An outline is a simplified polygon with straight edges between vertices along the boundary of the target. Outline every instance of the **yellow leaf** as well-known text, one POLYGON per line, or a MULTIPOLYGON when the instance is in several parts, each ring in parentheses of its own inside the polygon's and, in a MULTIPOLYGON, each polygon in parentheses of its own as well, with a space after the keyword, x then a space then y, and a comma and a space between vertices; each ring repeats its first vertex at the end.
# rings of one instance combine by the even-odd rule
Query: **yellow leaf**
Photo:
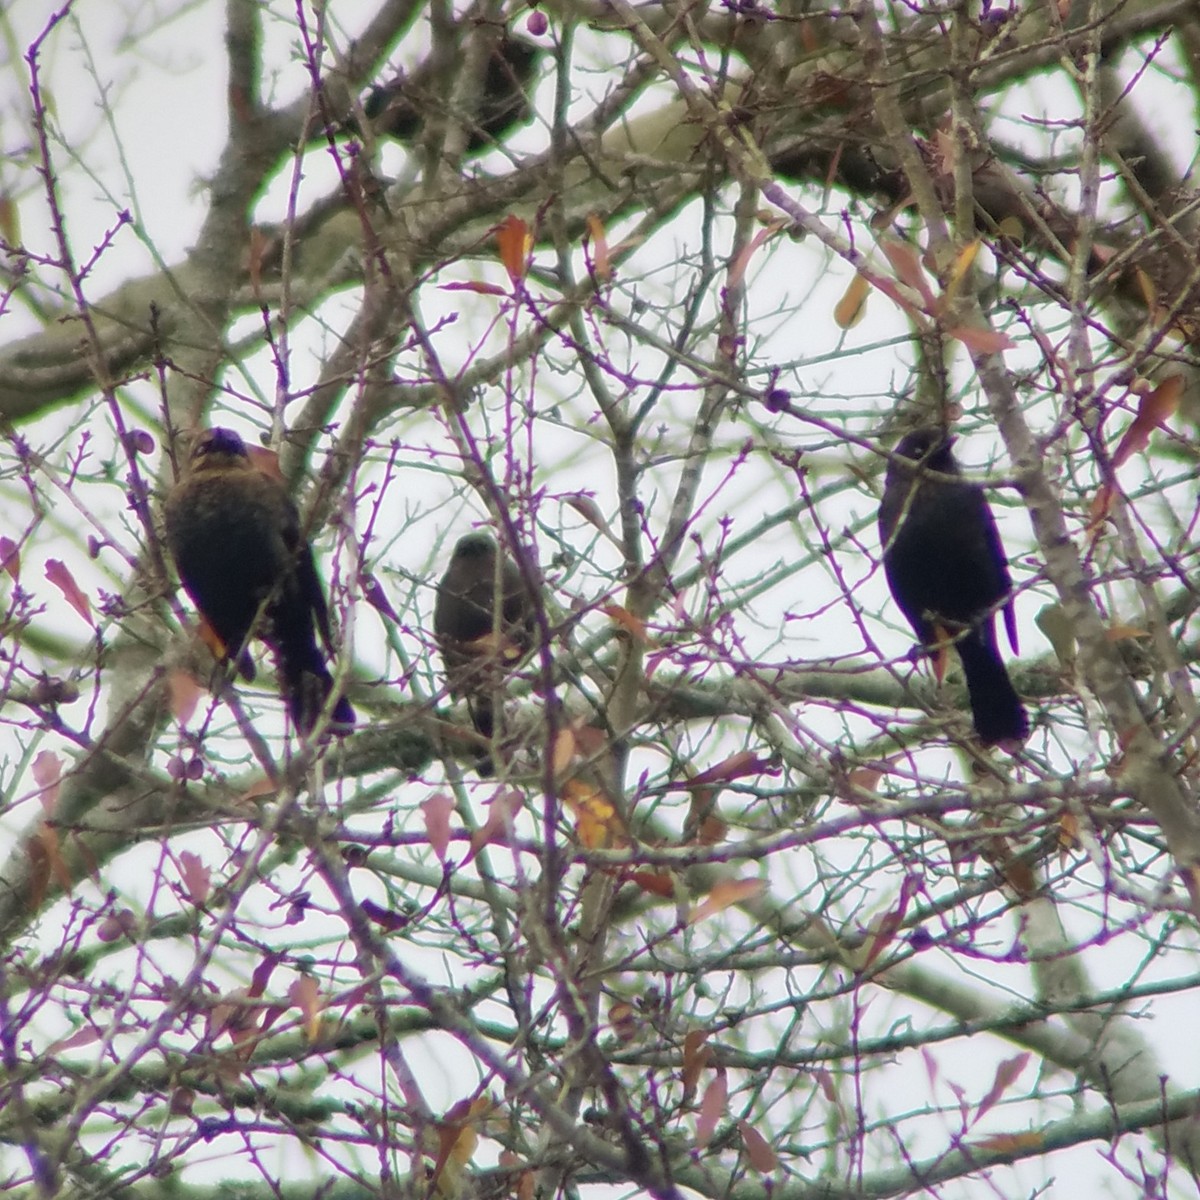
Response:
POLYGON ((867 299, 870 292, 870 283, 861 275, 856 273, 833 311, 834 322, 842 329, 852 329, 865 317, 867 299))
POLYGON ((970 270, 977 256, 981 244, 978 239, 969 243, 959 252, 951 269, 947 282, 943 299, 948 303, 953 301, 964 279, 970 270))

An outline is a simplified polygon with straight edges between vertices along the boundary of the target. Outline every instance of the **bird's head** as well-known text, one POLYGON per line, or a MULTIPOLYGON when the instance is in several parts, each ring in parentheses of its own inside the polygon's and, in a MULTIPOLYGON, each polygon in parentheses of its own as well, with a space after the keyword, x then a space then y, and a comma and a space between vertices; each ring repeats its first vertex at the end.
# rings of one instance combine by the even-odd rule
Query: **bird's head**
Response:
POLYGON ((456 544, 453 553, 453 559, 481 561, 487 559, 496 554, 496 543, 490 534, 481 530, 476 530, 461 537, 456 544))
POLYGON ((926 427, 907 433, 895 447, 894 455, 911 460, 930 470, 945 474, 955 475, 959 473, 958 465, 953 456, 952 449, 955 439, 946 430, 936 427, 926 427))
POLYGON ((191 471, 228 468, 234 466, 250 465, 250 457, 245 442, 236 432, 225 428, 216 427, 202 432, 194 445, 188 458, 191 471))

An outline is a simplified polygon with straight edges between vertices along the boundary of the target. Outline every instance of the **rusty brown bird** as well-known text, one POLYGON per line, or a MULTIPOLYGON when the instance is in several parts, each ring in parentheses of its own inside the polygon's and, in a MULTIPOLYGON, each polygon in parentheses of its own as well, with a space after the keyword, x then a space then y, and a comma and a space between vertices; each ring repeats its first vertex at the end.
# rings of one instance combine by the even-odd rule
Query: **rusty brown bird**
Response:
MULTIPOLYGON (((302 535, 298 512, 282 480, 256 465, 238 433, 215 427, 202 433, 193 447, 184 475, 168 495, 164 510, 167 543, 183 585, 217 642, 224 658, 233 660, 244 679, 254 679, 254 666, 245 646, 252 636, 258 636, 274 653, 288 714, 301 734, 312 730, 332 690, 333 681, 317 641, 318 631, 326 650, 333 654, 328 609, 309 544, 302 535)), ((335 726, 352 726, 355 713, 345 697, 337 697, 331 719, 335 726)))

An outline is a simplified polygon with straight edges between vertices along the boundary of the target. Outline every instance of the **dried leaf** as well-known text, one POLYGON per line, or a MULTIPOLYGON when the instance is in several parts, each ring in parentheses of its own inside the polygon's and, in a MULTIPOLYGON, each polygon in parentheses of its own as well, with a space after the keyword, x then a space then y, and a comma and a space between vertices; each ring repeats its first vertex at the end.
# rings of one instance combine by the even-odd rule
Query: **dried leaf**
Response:
POLYGON ((898 279, 923 299, 925 313, 933 312, 936 306, 935 298, 920 262, 917 252, 910 246, 893 238, 882 238, 878 244, 888 259, 898 279))
POLYGON ((1151 636, 1148 631, 1124 624, 1114 623, 1106 628, 1104 634, 1105 640, 1112 643, 1133 639, 1145 639, 1151 636))
POLYGON ((935 644, 931 656, 932 667, 935 680, 940 685, 944 682, 949 663, 949 647, 952 642, 952 636, 944 626, 934 621, 933 627, 935 638, 935 644))
POLYGON ((57 587, 67 601, 82 618, 90 625, 92 624, 90 604, 86 596, 77 584, 68 568, 60 559, 47 559, 45 566, 45 577, 57 587))
POLYGON ((976 1119, 982 1117, 1003 1095, 1015 1082, 1031 1058, 1030 1052, 1025 1052, 1003 1061, 998 1065, 992 1086, 979 1105, 976 1112, 976 1119))
POLYGON ((505 296, 509 294, 502 286, 481 281, 459 281, 450 282, 439 285, 439 290, 454 291, 466 291, 482 295, 505 296))
POLYGON ((1020 219, 1012 215, 1003 218, 997 225, 997 236, 1002 239, 1014 242, 1019 244, 1023 242, 1025 235, 1024 226, 1020 219))
POLYGON ((606 849, 620 847, 627 842, 623 823, 611 799, 598 787, 582 779, 572 778, 562 787, 561 798, 574 815, 576 823, 576 834, 581 845, 587 849, 606 849))
POLYGON ((251 293, 257 300, 261 295, 262 266, 272 246, 272 241, 258 225, 253 225, 250 230, 247 254, 247 274, 251 289, 251 293))
POLYGON ((533 243, 532 235, 526 222, 516 216, 510 215, 501 221, 496 230, 497 245, 500 259, 514 285, 523 280, 527 274, 529 258, 533 243))
POLYGON ((206 903, 211 892, 211 872, 198 855, 190 851, 185 850, 180 852, 179 859, 180 874, 184 887, 185 894, 193 905, 200 907, 206 903))
POLYGON ((1084 532, 1090 534, 1098 534, 1100 526, 1107 520, 1112 509, 1112 503, 1116 498, 1116 489, 1108 484, 1100 484, 1096 496, 1087 512, 1087 527, 1084 532))
POLYGON ((611 259, 604 226, 599 216, 594 213, 589 213, 586 218, 586 231, 583 245, 592 247, 592 273, 595 279, 601 282, 608 282, 613 274, 611 259))
POLYGON ((454 809, 454 800, 446 793, 438 793, 421 803, 420 807, 424 818, 426 834, 430 846, 440 861, 445 863, 451 832, 450 819, 454 809))
POLYGON ((601 605, 601 610, 615 622, 631 634, 641 644, 645 646, 653 645, 653 641, 648 635, 644 621, 630 612, 625 608, 616 604, 601 605))
POLYGON ((903 923, 909 903, 919 887, 920 880, 914 875, 909 874, 903 881, 895 907, 876 921, 863 962, 862 969, 866 970, 890 943, 903 923))
POLYGON ((305 1035, 310 1045, 319 1039, 323 1006, 318 985, 314 977, 306 974, 300 976, 289 988, 288 995, 293 1004, 300 1010, 305 1035))
POLYGON ((40 792, 39 798, 44 813, 48 816, 52 815, 56 807, 61 783, 61 759, 51 751, 43 750, 36 755, 31 765, 31 772, 40 792))
POLYGON ((125 908, 111 914, 102 921, 97 928, 98 939, 103 943, 107 944, 126 937, 132 938, 136 932, 138 923, 136 916, 131 909, 125 908))
POLYGON ((19 209, 10 192, 6 190, 0 193, 0 236, 9 248, 16 248, 20 243, 20 232, 19 209))
POLYGON ((577 512, 612 542, 617 543, 617 539, 595 500, 590 496, 584 493, 575 493, 563 497, 564 502, 577 512))
POLYGON ((1079 822, 1077 816, 1070 812, 1064 812, 1059 820, 1058 843, 1061 851, 1064 855, 1070 850, 1076 848, 1080 845, 1079 832, 1079 822))
POLYGON ((1018 1133, 1003 1133, 991 1135, 971 1142, 970 1146, 976 1149, 988 1151, 1003 1155, 1022 1154, 1041 1151, 1044 1147, 1044 1134, 1040 1131, 1026 1131, 1018 1133))
POLYGON ((719 1121, 726 1112, 728 1097, 728 1083, 725 1070, 718 1068, 713 1079, 705 1090, 701 1100, 697 1121, 696 1136, 697 1145, 703 1147, 709 1143, 719 1121))
POLYGON ((486 1094, 469 1101, 461 1101, 452 1106, 442 1121, 437 1124, 438 1153, 431 1176, 431 1184, 440 1194, 454 1194, 453 1182, 470 1162, 478 1145, 478 1127, 494 1107, 494 1102, 486 1094))
POLYGON ((565 727, 557 731, 551 750, 551 764, 552 772, 555 778, 561 778, 567 771, 575 757, 576 749, 576 740, 574 730, 570 727, 565 727))
POLYGON ((685 1035, 683 1050, 683 1063, 681 1077, 685 1103, 689 1101, 699 1079, 701 1073, 711 1060, 713 1051, 705 1044, 709 1035, 708 1030, 692 1030, 685 1035))
POLYGON ((264 775, 251 784, 238 798, 239 802, 254 800, 263 797, 272 796, 276 793, 278 784, 264 775))
POLYGON ((507 845, 514 820, 523 807, 523 795, 514 789, 508 789, 497 794, 487 803, 488 813, 483 826, 474 832, 471 839, 469 853, 464 861, 464 865, 472 860, 479 850, 490 844, 507 845))
POLYGON ((168 673, 167 679, 169 696, 169 708, 179 724, 184 727, 189 723, 201 698, 204 694, 204 690, 191 674, 179 668, 173 668, 168 673))
POLYGON ((760 898, 766 891, 766 882, 757 878, 736 880, 726 880, 716 884, 701 903, 693 908, 688 920, 689 925, 695 924, 732 906, 760 898))
POLYGON ((866 314, 866 303, 871 291, 870 282, 857 271, 833 310, 834 319, 839 328, 846 330, 853 328, 859 324, 866 314))
POLYGON ((628 881, 633 883, 646 893, 666 899, 673 899, 676 889, 674 876, 668 872, 662 871, 650 871, 630 870, 622 876, 628 881))
POLYGON ((67 1050, 89 1045, 97 1041, 101 1035, 101 1030, 93 1025, 86 1025, 67 1037, 53 1043, 46 1049, 46 1054, 56 1056, 67 1050))
POLYGON ((943 309, 953 302, 964 280, 967 276, 977 256, 982 242, 977 239, 970 242, 959 251, 951 268, 942 299, 943 309))
POLYGON ((778 218, 770 221, 766 227, 759 230, 751 240, 741 250, 731 265, 728 273, 727 286, 735 289, 742 286, 752 255, 768 240, 788 225, 788 221, 778 218))
POLYGON ((18 544, 8 537, 0 537, 0 568, 8 574, 14 583, 19 582, 20 570, 20 556, 18 544))
POLYGON ((1062 606, 1057 604, 1047 604, 1035 615, 1035 622, 1050 643, 1061 665, 1067 670, 1072 670, 1076 659, 1077 649, 1073 626, 1062 606))
POLYGON ((768 1141, 745 1119, 740 1119, 735 1123, 741 1135, 747 1158, 754 1170, 762 1174, 769 1174, 778 1167, 778 1157, 768 1141))
POLYGON ((850 773, 849 782, 855 789, 874 794, 884 776, 881 770, 874 768, 857 768, 850 773))
POLYGON ((1137 415, 1122 437, 1112 458, 1113 470, 1120 467, 1135 453, 1145 449, 1148 445, 1152 433, 1174 414, 1177 409, 1184 390, 1184 375, 1178 374, 1166 378, 1151 392, 1140 397, 1137 415))
POLYGON ((946 336, 959 341, 971 351, 984 354, 992 354, 1015 348, 1017 343, 1005 333, 991 329, 958 326, 946 329, 946 336))
POLYGON ((284 482, 284 477, 280 465, 279 456, 277 452, 266 447, 252 443, 247 443, 246 448, 249 459, 256 469, 265 475, 278 481, 284 482))
POLYGON ((253 972, 250 986, 248 992, 248 998, 259 999, 265 994, 267 986, 275 968, 281 960, 283 956, 280 952, 268 953, 253 972))
POLYGON ((757 776, 770 766, 770 760, 759 756, 754 751, 744 750, 735 753, 706 770, 687 780, 685 786, 689 789, 693 789, 749 776, 757 776))

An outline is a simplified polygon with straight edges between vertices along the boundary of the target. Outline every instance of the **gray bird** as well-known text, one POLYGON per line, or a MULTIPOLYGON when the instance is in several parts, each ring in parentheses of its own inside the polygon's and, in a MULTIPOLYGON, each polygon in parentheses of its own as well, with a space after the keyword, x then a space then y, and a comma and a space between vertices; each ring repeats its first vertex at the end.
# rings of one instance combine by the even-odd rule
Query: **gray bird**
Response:
MULTIPOLYGON (((462 537, 455 546, 447 571, 438 586, 434 612, 434 631, 443 662, 448 689, 453 696, 466 700, 476 732, 490 741, 496 734, 495 698, 502 688, 505 675, 533 646, 535 625, 534 608, 517 564, 500 553, 492 536, 478 530, 462 537)), ((492 756, 483 751, 475 765, 481 778, 493 774, 492 756)))

